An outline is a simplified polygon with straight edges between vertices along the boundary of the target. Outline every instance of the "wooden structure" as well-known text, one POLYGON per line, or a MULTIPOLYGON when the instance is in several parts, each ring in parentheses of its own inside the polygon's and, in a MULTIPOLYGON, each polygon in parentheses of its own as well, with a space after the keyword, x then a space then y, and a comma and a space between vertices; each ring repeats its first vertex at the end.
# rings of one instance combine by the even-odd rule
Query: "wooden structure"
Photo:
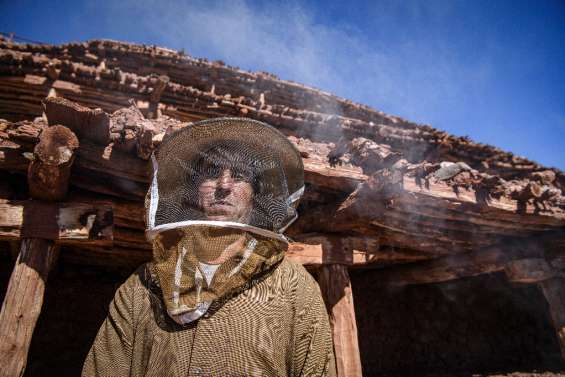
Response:
POLYGON ((12 368, 7 375, 20 375, 25 365, 26 352, 41 305, 42 288, 57 248, 61 247, 60 258, 84 263, 134 266, 151 259, 151 248, 144 238, 143 201, 150 174, 148 159, 166 132, 186 126, 188 122, 217 116, 244 116, 264 121, 280 129, 300 150, 305 163, 306 195, 299 209, 300 218, 287 232, 295 239, 287 255, 316 272, 330 312, 339 376, 361 376, 361 367, 348 268, 372 269, 378 279, 391 285, 426 284, 503 271, 511 282, 542 285, 565 359, 565 215, 565 174, 490 146, 480 144, 362 106, 321 91, 278 79, 270 74, 245 72, 218 62, 210 62, 167 49, 109 41, 95 41, 57 46, 18 44, 0 38, 0 119, 0 236, 0 240, 23 242, 0 317, 0 334, 10 340, 0 345, 0 364, 12 368), (52 142, 64 145, 57 165, 42 156, 42 145, 59 130, 76 135, 78 141, 62 138, 52 142), (29 200, 13 200, 14 193, 28 190, 29 200), (27 174, 27 185, 16 177, 27 174))

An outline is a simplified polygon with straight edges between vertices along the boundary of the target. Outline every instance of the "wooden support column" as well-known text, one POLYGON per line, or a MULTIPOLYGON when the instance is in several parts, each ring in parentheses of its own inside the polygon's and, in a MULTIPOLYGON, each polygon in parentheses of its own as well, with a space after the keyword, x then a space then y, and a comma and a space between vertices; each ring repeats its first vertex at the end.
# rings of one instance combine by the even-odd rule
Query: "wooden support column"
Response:
MULTIPOLYGON (((56 247, 53 239, 39 238, 23 238, 20 252, 10 279, 6 296, 0 314, 0 376, 18 377, 24 374, 29 349, 33 332, 42 307, 46 279, 56 257, 56 247)), ((72 131, 62 125, 44 129, 34 150, 34 159, 28 169, 28 182, 31 198, 41 201, 61 201, 66 195, 70 173, 70 168, 74 158, 74 152, 78 145, 78 140, 72 131)), ((24 215, 24 222, 42 220, 49 227, 52 223, 57 224, 56 219, 48 216, 26 219, 24 215)))
POLYGON ((150 96, 148 112, 147 119, 155 119, 159 117, 159 102, 163 92, 165 89, 169 81, 170 80, 168 76, 162 75, 157 78, 157 81, 150 96))
POLYGON ((341 377, 362 377, 362 372, 360 354, 359 350, 355 314, 351 286, 347 266, 340 264, 328 264, 320 267, 319 272, 319 283, 329 314, 332 331, 338 376, 341 377))
POLYGON ((565 361, 565 275, 545 280, 540 284, 550 308, 550 312, 557 336, 559 341, 562 359, 565 361))
POLYGON ((23 375, 27 360, 27 356, 36 322, 40 314, 48 274, 56 257, 56 247, 53 241, 48 240, 27 238, 22 241, 21 250, 8 285, 6 296, 0 314, 0 362, 0 376, 10 377, 23 375))

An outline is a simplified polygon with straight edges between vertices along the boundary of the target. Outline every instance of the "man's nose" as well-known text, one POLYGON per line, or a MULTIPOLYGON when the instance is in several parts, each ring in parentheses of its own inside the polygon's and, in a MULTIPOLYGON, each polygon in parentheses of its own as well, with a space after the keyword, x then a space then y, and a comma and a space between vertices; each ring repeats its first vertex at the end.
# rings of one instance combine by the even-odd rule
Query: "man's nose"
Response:
POLYGON ((217 184, 219 189, 226 190, 230 191, 232 187, 234 182, 232 175, 230 170, 224 170, 220 176, 218 178, 217 184))

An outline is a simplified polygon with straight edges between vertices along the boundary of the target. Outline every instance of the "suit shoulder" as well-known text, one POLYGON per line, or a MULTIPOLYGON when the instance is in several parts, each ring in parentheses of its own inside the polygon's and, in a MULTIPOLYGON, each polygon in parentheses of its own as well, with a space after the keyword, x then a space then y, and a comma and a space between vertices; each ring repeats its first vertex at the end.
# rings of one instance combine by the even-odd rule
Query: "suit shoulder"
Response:
POLYGON ((282 283, 296 294, 301 295, 314 293, 319 294, 319 288, 318 284, 312 275, 301 265, 285 257, 277 269, 277 273, 282 283))
POLYGON ((150 263, 144 263, 135 270, 126 280, 120 287, 119 290, 128 291, 143 288, 147 289, 151 286, 153 277, 151 276, 150 267, 150 263))

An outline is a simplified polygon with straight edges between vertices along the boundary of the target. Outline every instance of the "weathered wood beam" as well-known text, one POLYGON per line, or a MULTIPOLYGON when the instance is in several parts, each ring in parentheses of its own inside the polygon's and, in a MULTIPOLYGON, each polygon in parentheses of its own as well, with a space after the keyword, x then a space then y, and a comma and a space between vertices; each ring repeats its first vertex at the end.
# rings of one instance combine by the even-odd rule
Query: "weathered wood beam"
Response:
POLYGON ((157 81, 153 89, 149 98, 148 115, 147 117, 150 119, 158 118, 158 108, 159 102, 164 91, 167 85, 170 80, 168 76, 162 75, 157 78, 157 81))
MULTIPOLYGON (((142 239, 139 232, 128 233, 127 228, 115 228, 113 246, 103 246, 85 242, 78 242, 74 243, 60 242, 62 246, 73 246, 65 248, 61 256, 62 260, 70 260, 77 263, 86 264, 104 265, 127 266, 135 266, 150 260, 152 253, 151 244, 142 239)), ((307 266, 318 267, 324 265, 328 259, 328 257, 323 250, 323 245, 319 244, 311 245, 298 242, 294 242, 289 245, 286 257, 293 261, 307 266)), ((375 261, 373 254, 367 255, 361 251, 354 251, 353 260, 349 257, 345 258, 338 256, 330 256, 328 260, 335 261, 342 261, 353 266, 364 266, 375 261)))
POLYGON ((339 264, 331 264, 320 267, 318 281, 329 314, 332 331, 338 376, 341 377, 362 377, 362 371, 360 355, 358 343, 356 322, 352 291, 347 266, 339 264))
POLYGON ((22 246, 11 277, 0 314, 0 365, 0 376, 7 377, 22 376, 27 362, 27 356, 34 328, 42 306, 45 288, 45 283, 56 256, 56 247, 53 242, 37 238, 27 238, 22 241, 22 246))
POLYGON ((47 97, 44 101, 44 110, 50 125, 55 125, 60 124, 69 128, 81 138, 92 140, 104 145, 110 141, 110 119, 107 113, 100 109, 92 109, 82 106, 77 103, 61 97, 47 97))
POLYGON ((521 212, 519 211, 520 207, 519 201, 508 195, 503 195, 498 198, 493 198, 489 199, 488 205, 480 201, 475 190, 462 187, 455 188, 443 181, 439 181, 431 179, 425 183, 421 183, 415 177, 404 175, 402 178, 402 190, 408 193, 414 194, 416 200, 423 197, 435 198, 452 202, 452 207, 456 205, 463 205, 465 210, 471 210, 485 214, 516 214, 518 211, 522 215, 528 215, 537 214, 546 216, 535 216, 544 218, 550 223, 562 223, 565 219, 565 212, 555 207, 555 213, 547 212, 541 210, 531 203, 524 203, 524 207, 521 212))
POLYGON ((306 182, 321 188, 329 189, 341 192, 350 192, 354 190, 358 184, 366 180, 368 178, 358 169, 347 167, 330 167, 328 163, 312 158, 303 158, 305 179, 306 182))
POLYGON ((309 234, 299 236, 294 242, 290 243, 286 256, 300 264, 312 266, 319 266, 327 264, 341 264, 349 266, 365 266, 370 264, 382 262, 387 263, 402 263, 419 261, 431 258, 431 256, 419 252, 415 250, 395 248, 391 248, 381 244, 381 240, 379 237, 359 236, 354 236, 339 234, 309 234))
MULTIPOLYGON (((22 237, 21 250, 10 279, 9 286, 0 314, 0 337, 3 341, 0 347, 0 376, 22 376, 25 370, 27 355, 35 326, 41 310, 46 282, 49 272, 56 258, 57 251, 54 241, 38 237, 42 232, 50 229, 53 223, 57 224, 56 218, 43 213, 21 215, 22 222, 36 221, 38 229, 30 229, 32 238, 22 237)), ((27 179, 31 196, 39 202, 43 200, 61 200, 66 194, 71 165, 74 158, 74 151, 78 146, 78 139, 67 127, 55 126, 41 133, 39 142, 34 148, 33 162, 29 165, 27 179)))
MULTIPOLYGON (((73 168, 74 172, 97 172, 105 174, 109 179, 119 181, 117 185, 128 185, 132 181, 130 185, 134 185, 146 187, 150 178, 150 167, 147 161, 125 152, 115 145, 103 143, 95 136, 87 135, 81 141, 81 147, 77 152, 77 157, 73 168)), ((316 187, 339 192, 351 192, 358 183, 366 179, 359 169, 348 167, 333 167, 317 158, 305 158, 304 161, 306 182, 316 187)), ((0 170, 19 171, 26 169, 29 162, 23 155, 27 150, 22 143, 37 143, 37 136, 41 131, 43 124, 30 123, 16 127, 11 122, 9 132, 5 137, 0 134, 0 141, 4 140, 5 145, 0 144, 0 170)), ((89 129, 89 121, 85 124, 79 123, 82 115, 88 120, 94 116, 84 110, 77 110, 69 104, 65 104, 64 111, 59 108, 61 104, 52 101, 61 101, 62 99, 55 97, 59 99, 46 99, 46 105, 55 106, 58 114, 74 114, 71 120, 61 119, 69 124, 76 124, 76 128, 89 129)), ((90 191, 108 193, 111 189, 93 185, 90 191)), ((115 195, 127 198, 127 194, 116 191, 115 195)), ((148 149, 146 145, 140 139, 143 149, 148 149)), ((140 136, 142 139, 145 135, 142 129, 140 136)), ((88 188, 89 182, 85 182, 84 186, 88 188)), ((73 185, 75 182, 75 174, 73 173, 73 185)), ((112 182, 108 182, 110 188, 112 182)))
POLYGON ((111 245, 113 238, 113 212, 111 204, 66 202, 52 203, 32 200, 28 201, 16 201, 0 200, 0 240, 13 240, 32 237, 53 240, 61 244, 70 244, 83 243, 99 245, 111 245))
POLYGON ((379 280, 392 285, 408 285, 437 283, 489 273, 504 271, 514 261, 519 260, 544 258, 544 245, 552 243, 552 239, 558 239, 564 236, 562 232, 554 232, 544 236, 520 239, 507 240, 500 244, 481 249, 422 262, 412 263, 383 270, 375 271, 376 276, 379 280))
POLYGON ((63 126, 55 125, 44 130, 40 137, 40 142, 35 146, 33 158, 28 169, 28 183, 30 196, 36 199, 48 201, 57 201, 62 200, 65 196, 69 185, 70 169, 74 159, 74 153, 79 145, 78 139, 72 131, 63 126))
POLYGON ((421 187, 401 175, 383 172, 372 176, 362 184, 342 202, 311 208, 300 216, 298 220, 289 230, 292 236, 310 232, 350 234, 361 236, 370 236, 378 233, 389 245, 404 248, 416 248, 425 253, 444 255, 473 250, 496 244, 506 237, 521 237, 538 234, 562 227, 565 223, 564 215, 558 211, 551 216, 538 216, 533 213, 518 213, 517 205, 501 199, 491 207, 477 202, 475 198, 471 198, 472 192, 461 189, 459 197, 448 185, 439 183, 428 186, 436 191, 421 187))

